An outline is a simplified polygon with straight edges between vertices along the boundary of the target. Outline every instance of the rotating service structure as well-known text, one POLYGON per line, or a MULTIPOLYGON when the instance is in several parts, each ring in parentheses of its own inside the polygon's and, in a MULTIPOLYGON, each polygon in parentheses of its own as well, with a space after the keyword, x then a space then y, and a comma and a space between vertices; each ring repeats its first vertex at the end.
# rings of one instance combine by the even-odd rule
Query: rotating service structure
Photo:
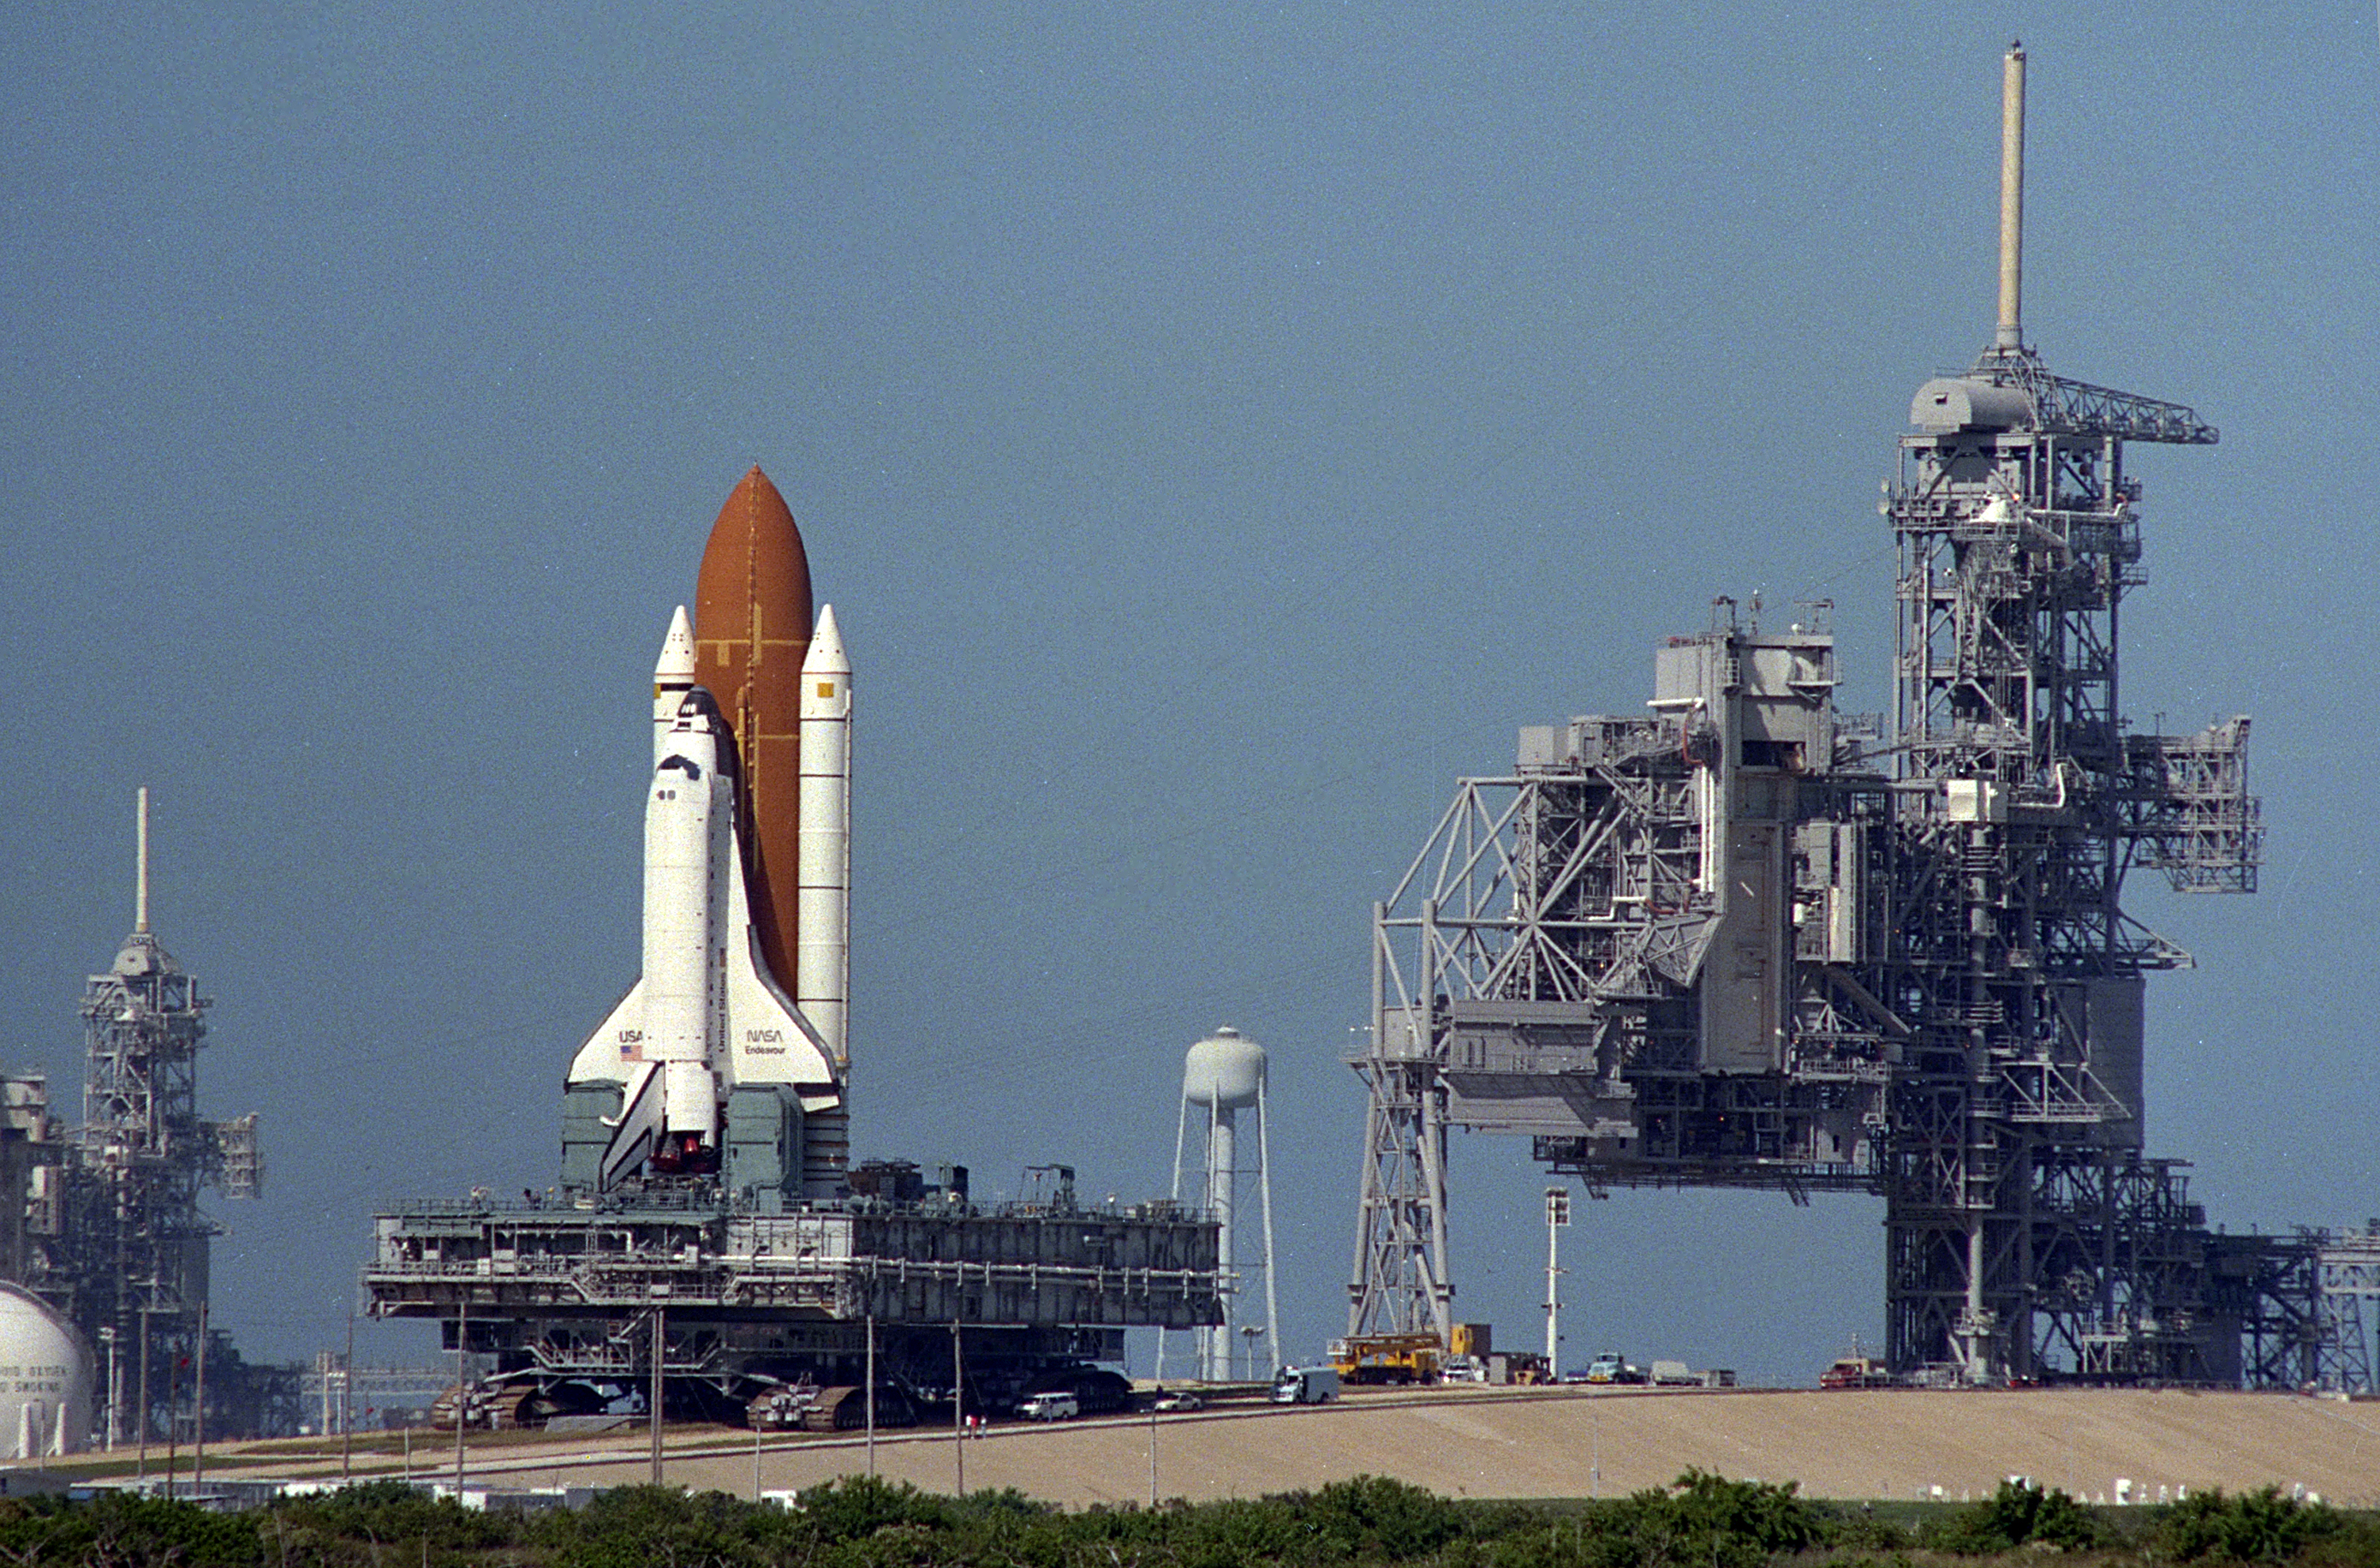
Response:
POLYGON ((844 1394, 876 1368, 888 1415, 951 1397, 954 1335, 971 1410, 996 1410, 1038 1386, 1074 1386, 1088 1409, 1114 1404, 1124 1381, 1096 1364, 1122 1360, 1126 1328, 1195 1329, 1222 1321, 1216 1223, 1177 1203, 1077 1205, 1070 1169, 1045 1198, 989 1207, 971 1202, 963 1166, 931 1185, 906 1161, 851 1165, 849 939, 852 667, 832 607, 813 610, 808 552, 783 498, 757 466, 735 488, 706 541, 693 614, 677 608, 655 663, 644 816, 639 975, 571 1059, 564 1081, 561 1183, 551 1200, 425 1201, 381 1214, 366 1285, 373 1315, 441 1320, 449 1348, 494 1357, 492 1378, 458 1406, 524 1421, 599 1409, 658 1377, 672 1414, 765 1421, 849 1415, 844 1394))
POLYGON ((2188 408, 2058 377, 2024 342, 2020 315, 2023 52, 2005 62, 2000 324, 1973 368, 1921 385, 1881 510, 1899 551, 1893 713, 1839 714, 1835 645, 1821 604, 1777 633, 1718 599, 1709 628, 1659 647, 1646 712, 1524 729, 1512 774, 1465 779, 1422 853, 1373 916, 1374 1031, 1352 1062, 1369 1092, 1349 1332, 1450 1332, 1446 1133, 1451 1126, 1531 1137, 1536 1159, 1588 1185, 1862 1191, 1886 1200, 1888 1356, 1896 1371, 1951 1381, 2064 1375, 2113 1381, 2297 1381, 2309 1335, 2304 1247, 2282 1238, 2212 1235, 2177 1162, 2145 1154, 2142 1022, 2145 977, 2190 959, 2122 906, 2128 871, 2157 870, 2181 892, 2253 892, 2263 832, 2247 780, 2245 717, 2180 735, 2134 731, 2119 706, 2119 606, 2140 578, 2142 485, 2128 464, 2132 443, 2212 445, 2217 432, 2188 408))

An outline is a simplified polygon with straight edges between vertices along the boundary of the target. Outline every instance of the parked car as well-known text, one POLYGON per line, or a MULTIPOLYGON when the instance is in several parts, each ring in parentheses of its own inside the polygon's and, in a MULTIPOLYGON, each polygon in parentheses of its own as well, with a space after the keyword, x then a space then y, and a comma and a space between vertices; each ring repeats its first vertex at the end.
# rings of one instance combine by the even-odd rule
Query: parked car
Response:
POLYGON ((1157 1391, 1151 1408, 1158 1413, 1189 1412, 1203 1409, 1203 1401, 1197 1394, 1183 1391, 1167 1391, 1161 1388, 1157 1391))

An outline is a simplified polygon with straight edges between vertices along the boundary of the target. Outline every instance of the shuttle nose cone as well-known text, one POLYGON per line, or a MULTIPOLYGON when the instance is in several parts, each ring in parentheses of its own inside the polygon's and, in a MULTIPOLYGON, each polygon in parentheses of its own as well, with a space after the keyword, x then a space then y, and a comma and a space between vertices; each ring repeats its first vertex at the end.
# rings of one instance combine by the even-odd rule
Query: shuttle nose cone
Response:
POLYGON ((722 717, 718 706, 709 691, 697 685, 687 692, 679 704, 674 730, 710 734, 717 733, 722 729, 722 717))

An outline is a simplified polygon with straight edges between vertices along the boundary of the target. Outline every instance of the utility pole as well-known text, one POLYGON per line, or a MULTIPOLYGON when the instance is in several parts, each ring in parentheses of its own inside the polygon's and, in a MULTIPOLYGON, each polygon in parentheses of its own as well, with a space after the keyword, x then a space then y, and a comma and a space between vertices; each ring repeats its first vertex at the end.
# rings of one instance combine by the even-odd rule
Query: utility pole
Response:
POLYGON ((197 1321, 198 1330, 195 1369, 194 1418, 194 1465, 191 1495, 194 1500, 198 1499, 202 1485, 205 1451, 205 1369, 208 1323, 208 1304, 202 1299, 198 1308, 197 1321))
POLYGON ((1571 1224, 1571 1194, 1565 1187, 1548 1187, 1545 1192, 1548 1243, 1546 1299, 1546 1358, 1548 1376, 1558 1381, 1560 1374, 1560 1290, 1559 1232, 1571 1224))
POLYGON ((455 1436, 454 1495, 457 1506, 461 1505, 466 1476, 465 1429, 468 1423, 468 1402, 466 1385, 466 1358, 468 1352, 468 1299, 467 1291, 458 1303, 456 1343, 455 1436))
POLYGON ((104 1442, 105 1451, 112 1453, 118 1443, 121 1405, 121 1393, 117 1358, 118 1330, 113 1324, 103 1326, 98 1333, 107 1353, 107 1410, 104 1442))
POLYGON ((965 1448, 964 1369, 960 1322, 955 1317, 953 1324, 953 1431, 957 1496, 962 1500, 965 1497, 965 1448))
POLYGON ((139 1365, 139 1407, 137 1418, 138 1448, 137 1478, 145 1481, 151 1412, 149 1370, 150 1367, 151 1308, 145 1304, 139 1309, 140 1329, 139 1365))
POLYGON ((650 1384, 649 1396, 650 1411, 650 1484, 659 1488, 662 1483, 663 1466, 662 1420, 664 1384, 663 1369, 665 1347, 665 1309, 656 1306, 652 1313, 650 1384))
POLYGON ((352 1391, 355 1326, 355 1304, 352 1296, 348 1301, 346 1355, 342 1365, 340 1388, 341 1473, 343 1480, 351 1478, 352 1391))
POLYGON ((874 1318, 871 1310, 866 1318, 865 1401, 867 1474, 872 1479, 876 1475, 876 1404, 875 1400, 876 1365, 875 1359, 876 1346, 874 1318))
POLYGON ((167 1464, 165 1477, 165 1498, 169 1502, 174 1498, 178 1454, 178 1376, 180 1358, 178 1355, 169 1355, 168 1383, 167 1464))

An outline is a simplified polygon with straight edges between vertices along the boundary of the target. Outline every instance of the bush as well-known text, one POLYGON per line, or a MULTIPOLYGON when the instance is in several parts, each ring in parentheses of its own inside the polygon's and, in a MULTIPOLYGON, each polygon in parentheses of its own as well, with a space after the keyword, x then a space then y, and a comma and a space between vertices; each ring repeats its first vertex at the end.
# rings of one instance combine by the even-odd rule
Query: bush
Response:
POLYGON ((2313 1568, 2380 1568, 2380 1515, 2365 1513, 2353 1515, 2340 1514, 2338 1529, 2321 1537, 2309 1547, 2304 1561, 2313 1568))
POLYGON ((1871 1508, 1853 1508, 1837 1504, 1825 1514, 1825 1544, 1838 1550, 1857 1553, 1904 1553, 1913 1545, 1912 1532, 1889 1519, 1877 1517, 1871 1508))
POLYGON ((1827 1535, 1825 1515, 1799 1496, 1796 1483, 1730 1482, 1715 1474, 1689 1469, 1671 1488, 1645 1490, 1587 1512, 1580 1551, 1586 1562, 1601 1568, 1755 1568, 1777 1554, 1801 1551, 1821 1543, 1827 1535))
POLYGON ((2152 1535, 2150 1545, 2155 1554, 2179 1563, 2204 1560, 2249 1563, 2281 1563, 2294 1561, 2316 1540, 2338 1533, 2343 1522, 2337 1513, 2321 1504, 2309 1505, 2281 1495, 2276 1485, 2228 1498, 2219 1489, 2189 1497, 2164 1512, 2152 1535))
POLYGON ((800 1516, 817 1538, 831 1542, 867 1538, 891 1526, 919 1526, 944 1530, 952 1524, 953 1506, 948 1500, 924 1493, 909 1482, 892 1483, 872 1477, 847 1477, 799 1493, 800 1516))
POLYGON ((253 1568, 265 1562, 264 1550, 253 1515, 212 1514, 189 1502, 146 1498, 128 1492, 110 1492, 85 1505, 45 1497, 9 1508, 0 1518, 0 1550, 17 1562, 30 1563, 95 1563, 125 1568, 171 1564, 200 1568, 253 1568))
POLYGON ((374 1545, 422 1542, 441 1550, 478 1550, 511 1543, 518 1532, 514 1520, 462 1508, 453 1498, 435 1498, 402 1480, 383 1479, 346 1487, 323 1496, 290 1500, 273 1505, 260 1526, 273 1536, 276 1548, 293 1538, 301 1542, 315 1538, 374 1545))
POLYGON ((2063 1490, 2010 1480, 2002 1482, 1992 1498, 1958 1511, 1947 1519, 1929 1524, 1920 1531, 1919 1544, 1934 1550, 1968 1555, 1994 1555, 2035 1543, 2068 1550, 2083 1550, 2106 1545, 2111 1537, 2100 1521, 2063 1490))
POLYGON ((800 1526, 777 1509, 751 1504, 715 1491, 691 1495, 674 1489, 644 1486, 601 1492, 582 1514, 546 1514, 529 1522, 528 1534, 547 1550, 554 1568, 656 1568, 689 1564, 759 1568, 783 1560, 789 1549, 805 1538, 800 1526))
POLYGON ((1418 1487, 1380 1477, 1360 1476, 1351 1480, 1324 1485, 1306 1506, 1306 1521, 1325 1549, 1334 1554, 1368 1561, 1399 1561, 1431 1554, 1464 1533, 1455 1504, 1418 1487))

